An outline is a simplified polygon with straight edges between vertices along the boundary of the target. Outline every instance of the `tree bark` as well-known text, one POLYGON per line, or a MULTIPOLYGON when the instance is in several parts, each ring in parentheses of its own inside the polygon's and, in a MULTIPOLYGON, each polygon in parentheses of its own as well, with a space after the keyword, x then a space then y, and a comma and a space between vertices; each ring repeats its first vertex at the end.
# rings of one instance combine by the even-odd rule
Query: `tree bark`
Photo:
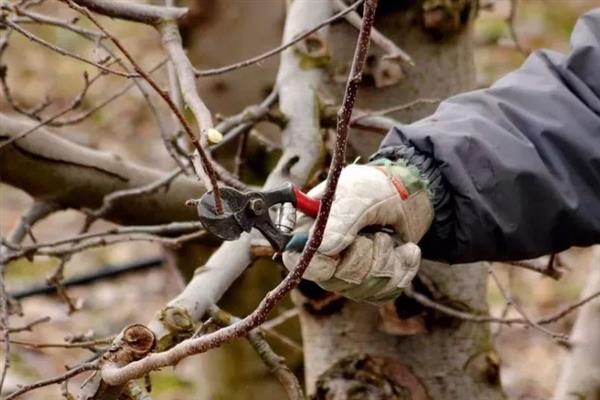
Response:
MULTIPOLYGON (((59 137, 43 127, 25 137, 0 149, 0 181, 23 190, 36 199, 55 203, 62 207, 80 209, 86 208, 93 209, 100 207, 105 196, 115 191, 135 188, 147 185, 166 176, 166 173, 137 165, 123 160, 117 155, 90 149, 59 137)), ((176 179, 169 185, 168 190, 160 190, 154 193, 115 201, 113 207, 102 217, 117 223, 133 225, 149 225, 197 219, 195 209, 184 206, 186 200, 200 197, 206 190, 198 181, 181 176, 176 179)), ((0 114, 0 138, 9 138, 15 136, 31 127, 33 123, 0 114)))
MULTIPOLYGON (((576 400, 580 399, 591 400, 600 400, 600 298, 596 298, 582 307, 579 311, 571 336, 572 346, 566 360, 562 365, 562 370, 554 395, 554 400, 576 400)), ((586 297, 600 291, 600 246, 590 247, 589 272, 586 287, 580 297, 586 297)))
MULTIPOLYGON (((482 399, 503 399, 499 383, 498 362, 493 346, 488 326, 457 320, 418 308, 406 298, 397 299, 394 307, 377 307, 339 299, 318 311, 312 299, 296 296, 299 304, 305 355, 305 371, 308 393, 316 399, 482 399)), ((429 0, 409 3, 382 2, 376 27, 412 56, 416 64, 414 68, 402 64, 402 72, 380 63, 382 51, 373 45, 372 82, 361 89, 358 106, 362 109, 380 109, 407 103, 420 98, 441 98, 473 88, 475 84, 470 29, 476 2, 468 1, 447 2, 449 7, 424 12, 429 0), (381 87, 381 76, 396 75, 397 84, 381 87)), ((416 288, 440 302, 477 313, 486 312, 486 269, 476 264, 451 267, 440 263, 424 262, 419 275, 420 284, 416 288)), ((342 85, 336 82, 335 72, 344 70, 357 32, 347 24, 338 24, 332 31, 332 52, 335 56, 331 69, 333 77, 330 88, 338 100, 342 85)), ((368 158, 382 138, 375 134, 362 132, 351 139, 358 154, 368 158)), ((436 107, 428 105, 404 110, 393 115, 400 121, 407 122, 423 117, 436 107)))

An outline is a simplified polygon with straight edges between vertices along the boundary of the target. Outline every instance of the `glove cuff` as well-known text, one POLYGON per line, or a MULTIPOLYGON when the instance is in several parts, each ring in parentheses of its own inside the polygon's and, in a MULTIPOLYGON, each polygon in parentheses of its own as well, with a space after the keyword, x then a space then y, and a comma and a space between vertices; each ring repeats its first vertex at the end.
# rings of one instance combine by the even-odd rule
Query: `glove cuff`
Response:
MULTIPOLYGON (((381 165, 386 159, 394 162, 403 161, 407 166, 411 166, 419 171, 422 184, 427 188, 432 204, 434 212, 434 218, 431 226, 422 241, 424 245, 431 240, 436 241, 442 240, 446 241, 450 238, 454 221, 453 200, 447 184, 433 158, 422 152, 409 144, 401 144, 380 148, 370 159, 370 165, 381 165)), ((409 184, 406 188, 410 191, 409 184)))

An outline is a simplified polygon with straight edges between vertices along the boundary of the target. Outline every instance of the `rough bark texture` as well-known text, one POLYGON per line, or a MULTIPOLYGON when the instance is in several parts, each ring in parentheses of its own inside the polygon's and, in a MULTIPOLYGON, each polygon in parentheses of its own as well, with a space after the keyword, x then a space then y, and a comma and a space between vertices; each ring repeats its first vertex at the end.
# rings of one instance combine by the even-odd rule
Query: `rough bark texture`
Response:
MULTIPOLYGON (((555 392, 554 400, 576 400, 580 399, 591 400, 600 400, 600 299, 596 298, 581 308, 571 334, 571 341, 573 345, 565 361, 562 365, 562 371, 555 392)), ((586 286, 581 296, 583 298, 600 291, 600 245, 589 249, 589 274, 586 286)))
MULTIPOLYGON (((377 307, 349 302, 342 302, 328 312, 310 312, 310 301, 303 297, 301 309, 302 332, 305 349, 305 367, 308 392, 318 399, 499 399, 503 397, 499 384, 498 364, 487 326, 455 320, 416 308, 406 299, 396 302, 396 308, 412 318, 395 320, 394 310, 386 309, 386 323, 404 336, 382 333, 380 311, 377 307)), ((378 109, 407 103, 418 98, 446 97, 451 94, 470 89, 475 85, 469 22, 455 25, 445 20, 454 16, 445 9, 423 12, 429 1, 408 3, 383 2, 376 27, 414 57, 416 68, 402 65, 404 75, 396 85, 374 87, 383 72, 377 66, 378 58, 373 59, 373 82, 361 89, 358 108, 378 109)), ((474 312, 485 312, 486 270, 479 265, 451 266, 424 261, 420 275, 420 289, 439 301, 474 312)), ((333 30, 332 51, 335 57, 331 72, 344 70, 344 62, 348 60, 356 30, 342 23, 333 30)), ((368 156, 382 138, 372 134, 362 133, 352 139, 358 154, 368 156)), ((394 115, 399 121, 407 122, 431 113, 433 106, 429 105, 409 109, 394 115)), ((468 8, 474 1, 437 2, 450 5, 463 23, 474 17, 468 8)), ((332 91, 339 95, 342 85, 332 80, 332 91)), ((374 45, 374 54, 381 54, 374 45)))
MULTIPOLYGON (((101 206, 104 196, 115 191, 140 187, 159 180, 167 175, 166 173, 137 165, 123 160, 114 154, 93 150, 64 139, 42 128, 22 139, 0 149, 0 181, 19 188, 35 198, 56 203, 61 207, 78 209, 87 208, 94 209, 101 206)), ((155 193, 116 201, 105 217, 114 222, 135 225, 158 224, 178 221, 193 220, 197 218, 195 210, 183 205, 187 199, 200 197, 206 190, 199 182, 183 177, 178 177, 169 187, 167 191, 161 190, 155 193)), ((0 115, 0 138, 15 136, 31 127, 33 123, 10 117, 0 115)))

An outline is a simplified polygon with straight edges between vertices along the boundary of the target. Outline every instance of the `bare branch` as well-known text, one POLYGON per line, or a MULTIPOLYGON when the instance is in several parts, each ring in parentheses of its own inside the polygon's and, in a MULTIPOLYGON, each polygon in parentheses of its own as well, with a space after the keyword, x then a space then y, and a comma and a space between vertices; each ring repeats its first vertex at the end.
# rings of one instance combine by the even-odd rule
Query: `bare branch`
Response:
MULTIPOLYGON (((119 49, 132 65, 134 69, 157 93, 166 103, 182 125, 191 142, 194 146, 200 158, 202 167, 209 179, 211 188, 214 194, 215 200, 215 206, 217 213, 223 212, 216 175, 210 160, 187 122, 167 92, 163 91, 153 79, 140 67, 132 56, 116 37, 106 30, 88 10, 87 8, 79 6, 72 0, 66 0, 71 7, 84 15, 98 27, 119 49)), ((202 174, 198 177, 204 182, 202 174)), ((198 168, 195 172, 199 173, 198 168)))
POLYGON ((22 326, 16 327, 11 327, 10 329, 10 333, 17 333, 25 331, 32 331, 35 326, 51 321, 49 316, 45 316, 34 320, 22 326))
POLYGON ((530 326, 547 335, 560 342, 564 343, 568 343, 569 339, 567 335, 562 334, 550 331, 531 319, 527 314, 519 303, 514 300, 502 285, 497 276, 493 270, 493 268, 489 265, 488 270, 489 274, 508 304, 512 305, 519 313, 526 320, 530 326))
POLYGON ((510 7, 509 14, 505 19, 508 27, 510 35, 512 39, 517 50, 526 57, 529 55, 529 51, 522 46, 515 28, 515 21, 518 4, 518 0, 510 0, 510 7))
POLYGON ((243 68, 260 62, 270 57, 280 53, 313 34, 322 28, 340 19, 360 6, 365 0, 358 0, 344 10, 323 21, 314 27, 304 32, 299 34, 291 40, 278 47, 259 55, 232 65, 206 70, 195 70, 195 77, 201 77, 217 75, 243 68))
MULTIPOLYGON (((22 139, 29 134, 46 125, 66 114, 78 108, 82 103, 89 89, 93 84, 102 74, 101 72, 91 79, 89 79, 87 73, 84 72, 84 85, 81 91, 67 106, 53 114, 43 119, 39 123, 6 141, 0 143, 0 149, 15 141, 22 139)), ((4 79, 1 79, 4 86, 5 84, 4 79)))
MULTIPOLYGON (((17 187, 29 193, 32 197, 46 200, 58 204, 61 208, 92 209, 100 207, 105 196, 116 191, 143 187, 166 177, 165 173, 136 165, 104 152, 96 151, 73 143, 50 133, 44 129, 39 129, 36 133, 0 150, 0 181, 17 187)), ((135 225, 163 224, 174 221, 188 221, 197 219, 196 211, 184 206, 186 200, 199 197, 206 189, 190 178, 179 176, 171 184, 166 191, 159 191, 115 201, 112 207, 103 217, 114 222, 135 225)), ((9 139, 33 124, 7 117, 0 114, 0 141, 9 139)))
MULTIPOLYGON (((268 368, 270 372, 274 375, 281 384, 286 392, 290 400, 301 400, 305 398, 301 386, 293 372, 289 369, 285 363, 285 359, 277 354, 263 337, 261 331, 253 330, 248 333, 247 338, 251 345, 268 368)), ((213 320, 222 327, 229 326, 233 323, 241 321, 240 318, 236 317, 217 307, 213 306, 210 311, 213 320)))
POLYGON ((117 1, 105 0, 76 0, 76 3, 100 14, 116 18, 153 25, 156 25, 165 20, 179 19, 187 13, 187 8, 167 7, 143 4, 121 0, 117 1))
POLYGON ((98 370, 98 366, 97 363, 86 363, 74 368, 59 376, 48 379, 42 380, 32 384, 24 386, 7 396, 5 400, 11 400, 17 398, 23 394, 39 388, 55 384, 61 383, 75 376, 87 371, 91 371, 98 370))
MULTIPOLYGON (((383 57, 384 59, 393 60, 401 60, 413 66, 415 65, 411 56, 398 46, 391 40, 375 28, 373 28, 371 32, 371 39, 372 43, 379 47, 386 53, 383 57)), ((357 29, 360 29, 362 23, 361 18, 356 11, 351 11, 344 16, 347 22, 357 29)), ((334 7, 338 12, 346 9, 347 5, 341 0, 333 0, 334 7)))
POLYGON ((54 212, 58 210, 57 204, 41 201, 35 201, 28 211, 23 214, 19 222, 8 236, 7 240, 14 245, 19 245, 23 240, 26 234, 31 231, 32 227, 39 221, 54 212))
POLYGON ((2 22, 30 40, 39 44, 61 55, 72 58, 95 67, 104 72, 127 78, 137 77, 137 74, 130 74, 118 71, 107 67, 99 63, 92 61, 53 44, 41 38, 40 38, 16 24, 9 19, 7 19, 2 22))
POLYGON ((322 240, 325 226, 328 218, 340 173, 345 163, 345 156, 348 128, 357 93, 362 76, 362 72, 369 45, 369 35, 374 19, 377 0, 366 0, 363 21, 363 26, 360 32, 352 65, 339 115, 336 144, 333 159, 320 209, 314 226, 314 230, 306 246, 303 251, 298 264, 283 280, 279 285, 266 296, 252 313, 240 321, 218 331, 198 338, 189 339, 164 352, 151 354, 143 359, 119 368, 113 365, 108 365, 102 369, 102 378, 111 385, 119 385, 143 375, 151 370, 173 364, 190 355, 200 353, 219 346, 230 340, 244 335, 264 322, 270 311, 278 304, 280 300, 298 284, 322 240))
MULTIPOLYGON (((198 125, 201 141, 206 138, 206 134, 207 130, 213 127, 212 115, 198 94, 192 64, 183 49, 182 39, 177 24, 173 21, 166 21, 161 24, 160 29, 162 37, 163 45, 168 53, 174 67, 183 99, 194 115, 198 125)), ((223 213, 223 208, 219 190, 216 180, 216 175, 212 166, 213 162, 209 153, 205 153, 201 145, 195 142, 195 137, 192 133, 192 142, 196 148, 196 156, 193 160, 201 159, 201 165, 195 165, 196 171, 204 170, 210 181, 210 185, 212 189, 215 202, 215 209, 217 213, 223 213)))
POLYGON ((205 233, 200 222, 188 222, 186 223, 173 223, 155 226, 136 226, 120 227, 101 232, 82 234, 70 238, 58 240, 53 242, 39 243, 29 246, 25 246, 16 251, 10 251, 1 258, 0 262, 7 263, 21 257, 29 257, 35 255, 39 255, 63 257, 89 248, 131 241, 143 241, 158 242, 170 246, 176 247, 182 243, 203 236, 205 233), (181 235, 174 237, 164 237, 156 235, 176 235, 181 235))
POLYGON ((563 272, 556 267, 560 267, 560 263, 556 263, 557 260, 558 262, 558 258, 555 254, 551 254, 548 263, 544 264, 540 263, 538 259, 528 260, 524 260, 507 262, 506 264, 534 271, 551 278, 555 280, 559 280, 562 276, 563 272))

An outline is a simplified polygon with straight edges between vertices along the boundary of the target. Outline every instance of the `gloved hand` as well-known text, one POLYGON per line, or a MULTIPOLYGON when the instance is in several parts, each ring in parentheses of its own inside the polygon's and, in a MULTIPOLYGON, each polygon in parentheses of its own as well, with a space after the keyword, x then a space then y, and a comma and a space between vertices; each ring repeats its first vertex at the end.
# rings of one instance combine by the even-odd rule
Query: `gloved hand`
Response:
MULTIPOLYGON (((417 169, 399 161, 379 160, 377 165, 349 165, 342 171, 322 242, 303 277, 315 282, 327 290, 338 293, 353 300, 380 303, 395 299, 411 281, 418 271, 422 254, 416 244, 427 231, 433 219, 433 208, 426 186, 417 169), (362 229, 371 226, 376 228, 367 232, 362 229), (383 226, 389 230, 382 231, 383 226)), ((302 215, 298 219, 294 235, 283 255, 283 262, 290 271, 297 263, 308 232, 314 222, 312 218, 302 215)), ((314 198, 322 197, 325 186, 324 182, 307 193, 314 198)))

